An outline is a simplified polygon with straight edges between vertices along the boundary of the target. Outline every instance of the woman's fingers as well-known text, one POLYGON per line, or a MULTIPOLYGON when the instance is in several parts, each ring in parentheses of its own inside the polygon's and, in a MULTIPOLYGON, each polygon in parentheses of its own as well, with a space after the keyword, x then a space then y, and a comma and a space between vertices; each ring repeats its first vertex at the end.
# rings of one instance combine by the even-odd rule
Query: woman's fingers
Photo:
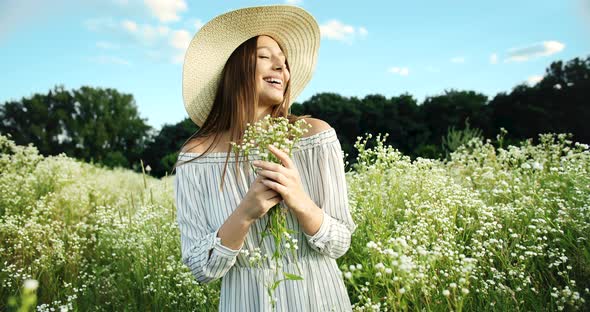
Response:
POLYGON ((269 200, 275 197, 280 197, 280 194, 273 190, 269 189, 268 190, 262 193, 262 197, 268 200, 269 200))
POLYGON ((288 154, 284 151, 279 149, 273 145, 269 145, 269 149, 281 162, 283 166, 289 169, 294 168, 294 165, 288 154))

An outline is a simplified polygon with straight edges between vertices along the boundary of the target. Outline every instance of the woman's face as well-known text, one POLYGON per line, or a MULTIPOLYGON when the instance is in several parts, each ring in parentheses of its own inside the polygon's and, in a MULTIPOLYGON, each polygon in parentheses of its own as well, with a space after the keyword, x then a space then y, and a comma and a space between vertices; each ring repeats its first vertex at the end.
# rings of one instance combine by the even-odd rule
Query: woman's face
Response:
POLYGON ((256 85, 259 98, 259 111, 266 114, 271 112, 273 106, 281 104, 287 83, 290 77, 290 74, 286 66, 286 59, 281 49, 275 40, 268 36, 258 36, 257 41, 256 85))

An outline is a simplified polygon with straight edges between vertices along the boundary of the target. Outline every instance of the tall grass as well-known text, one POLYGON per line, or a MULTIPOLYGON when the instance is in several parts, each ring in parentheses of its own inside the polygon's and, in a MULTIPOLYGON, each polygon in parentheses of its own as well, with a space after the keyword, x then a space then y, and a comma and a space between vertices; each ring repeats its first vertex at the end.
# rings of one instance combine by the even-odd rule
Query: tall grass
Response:
MULTIPOLYGON (((474 138, 451 154, 451 160, 444 162, 420 158, 413 162, 393 148, 383 144, 385 137, 378 136, 375 148, 367 149, 367 137, 355 145, 360 153, 356 173, 349 173, 350 194, 354 219, 360 224, 353 238, 351 250, 339 261, 357 310, 375 310, 532 311, 588 308, 587 302, 590 284, 590 156, 587 145, 570 142, 567 135, 544 134, 540 136, 540 144, 533 146, 529 140, 519 147, 495 148, 492 142, 474 138)), ((503 135, 496 139, 501 144, 503 135)))
POLYGON ((44 158, 38 155, 36 148, 16 146, 4 136, 0 136, 0 171, 0 310, 7 309, 8 297, 20 297, 21 285, 26 278, 38 280, 38 311, 59 310, 101 311, 124 310, 136 311, 195 310, 211 311, 217 309, 218 288, 199 285, 180 259, 179 235, 176 224, 172 185, 170 177, 160 180, 133 173, 127 170, 109 170, 96 167, 62 156, 44 158))
MULTIPOLYGON (((474 311, 585 310, 590 296, 590 153, 587 145, 570 142, 567 135, 540 135, 540 144, 532 145, 529 140, 521 146, 495 147, 492 142, 474 138, 451 154, 449 160, 410 159, 384 143, 385 137, 377 136, 375 148, 366 148, 371 135, 358 139, 355 146, 359 151, 358 163, 347 173, 351 210, 357 226, 349 252, 338 260, 356 311, 387 311, 410 310, 439 311, 474 311)), ((17 146, 5 136, 0 138, 0 310, 16 310, 26 280, 36 280, 37 310, 128 311, 212 311, 217 309, 220 281, 207 285, 199 285, 181 261, 171 176, 160 180, 121 169, 109 170, 82 163, 64 156, 41 157, 34 147, 17 146)))

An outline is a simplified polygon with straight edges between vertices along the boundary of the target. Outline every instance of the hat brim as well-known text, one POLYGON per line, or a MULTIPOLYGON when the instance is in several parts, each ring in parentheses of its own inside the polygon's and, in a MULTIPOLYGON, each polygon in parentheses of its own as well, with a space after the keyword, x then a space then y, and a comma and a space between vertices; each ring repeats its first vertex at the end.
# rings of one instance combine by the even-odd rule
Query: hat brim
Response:
POLYGON ((290 106, 311 79, 315 68, 320 42, 320 32, 319 27, 313 16, 300 7, 288 5, 269 5, 244 8, 225 13, 216 17, 203 26, 192 39, 186 51, 183 66, 182 89, 184 105, 190 117, 199 127, 203 125, 212 107, 217 87, 221 78, 222 70, 230 56, 237 47, 250 38, 260 35, 267 35, 273 38, 283 48, 290 67, 290 106))

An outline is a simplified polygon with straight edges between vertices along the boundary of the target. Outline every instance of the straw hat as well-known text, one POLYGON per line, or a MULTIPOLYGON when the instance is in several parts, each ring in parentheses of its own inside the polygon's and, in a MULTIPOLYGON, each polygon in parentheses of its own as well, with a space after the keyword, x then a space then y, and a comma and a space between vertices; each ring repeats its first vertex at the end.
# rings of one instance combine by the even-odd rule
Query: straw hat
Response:
POLYGON ((290 71, 291 105, 310 80, 315 68, 320 41, 320 31, 316 20, 306 11, 300 7, 288 5, 268 5, 264 6, 249 7, 227 12, 212 19, 197 32, 191 41, 185 55, 183 67, 182 88, 184 105, 191 119, 201 128, 211 110, 218 85, 220 81, 222 70, 229 57, 238 46, 252 37, 260 35, 267 35, 273 38, 282 48, 289 63, 290 71))

